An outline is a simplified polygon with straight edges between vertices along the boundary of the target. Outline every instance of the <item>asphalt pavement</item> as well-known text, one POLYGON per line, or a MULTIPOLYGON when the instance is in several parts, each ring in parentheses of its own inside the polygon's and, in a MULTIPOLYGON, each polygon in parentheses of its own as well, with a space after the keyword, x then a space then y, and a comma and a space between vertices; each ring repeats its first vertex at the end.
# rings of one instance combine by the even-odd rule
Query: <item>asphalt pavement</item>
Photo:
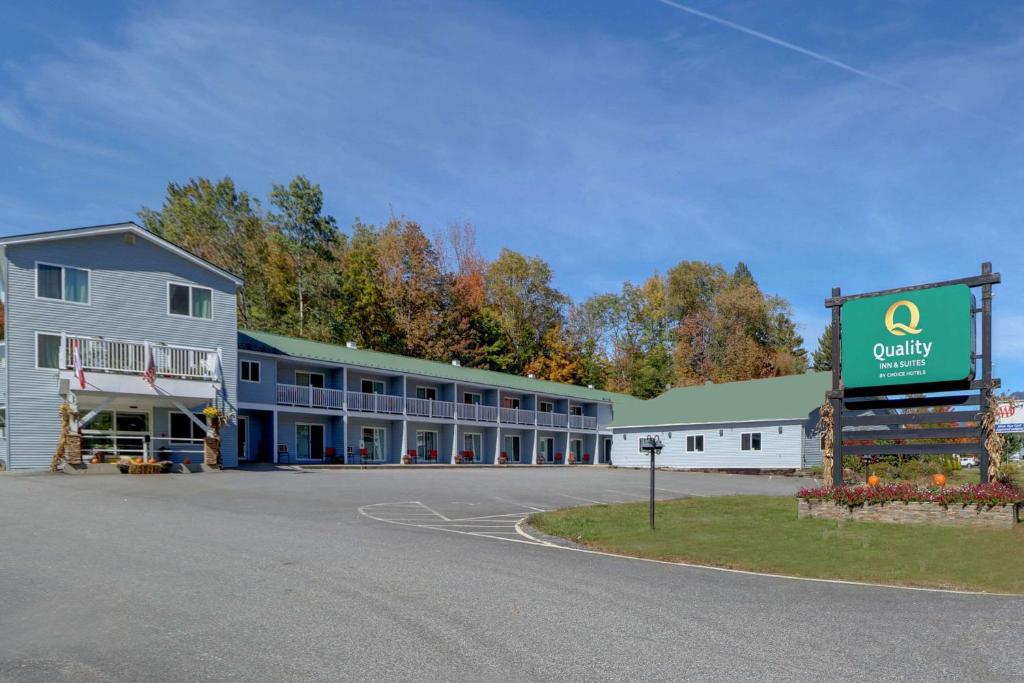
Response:
MULTIPOLYGON (((537 469, 281 471, 246 470, 197 475, 126 476, 0 475, 0 680, 32 681, 295 680, 589 680, 1021 680, 1024 599, 813 582, 666 565, 570 551, 527 542, 514 531, 515 522, 536 509, 644 499, 647 493, 647 472, 591 467, 537 469)), ((791 494, 807 482, 788 477, 658 472, 658 497, 744 493, 791 494)))

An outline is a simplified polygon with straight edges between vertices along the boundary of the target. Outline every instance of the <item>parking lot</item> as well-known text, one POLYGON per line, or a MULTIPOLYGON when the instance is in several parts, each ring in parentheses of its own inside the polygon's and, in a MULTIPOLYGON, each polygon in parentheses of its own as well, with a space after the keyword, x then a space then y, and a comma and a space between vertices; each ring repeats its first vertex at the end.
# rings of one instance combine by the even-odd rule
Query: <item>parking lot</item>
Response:
MULTIPOLYGON (((125 476, 0 476, 0 680, 491 680, 766 679, 1014 679, 1024 664, 1017 642, 1023 600, 814 582, 658 564, 568 551, 519 541, 513 522, 538 509, 644 499, 647 473, 599 468, 552 468, 523 470, 235 471, 205 475, 125 476)), ((739 493, 791 494, 805 482, 792 478, 668 472, 658 474, 658 497, 739 493)))

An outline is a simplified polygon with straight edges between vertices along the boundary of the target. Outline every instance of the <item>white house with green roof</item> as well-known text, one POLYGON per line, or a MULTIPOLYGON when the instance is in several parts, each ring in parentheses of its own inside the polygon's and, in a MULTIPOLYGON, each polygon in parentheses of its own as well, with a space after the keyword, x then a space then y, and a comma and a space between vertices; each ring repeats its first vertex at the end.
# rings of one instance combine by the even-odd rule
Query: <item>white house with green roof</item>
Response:
POLYGON ((597 464, 611 461, 613 401, 636 401, 610 392, 486 370, 461 367, 458 362, 444 363, 361 349, 354 344, 334 345, 244 329, 238 334, 239 452, 240 459, 293 463, 397 464, 406 461, 417 463, 597 464))
POLYGON ((818 372, 774 378, 672 389, 652 400, 616 402, 613 423, 612 464, 622 467, 649 466, 649 456, 639 450, 640 438, 650 435, 659 435, 664 447, 655 464, 660 467, 683 469, 753 470, 791 470, 820 465, 822 461, 821 438, 815 431, 825 394, 831 385, 831 373, 818 372))

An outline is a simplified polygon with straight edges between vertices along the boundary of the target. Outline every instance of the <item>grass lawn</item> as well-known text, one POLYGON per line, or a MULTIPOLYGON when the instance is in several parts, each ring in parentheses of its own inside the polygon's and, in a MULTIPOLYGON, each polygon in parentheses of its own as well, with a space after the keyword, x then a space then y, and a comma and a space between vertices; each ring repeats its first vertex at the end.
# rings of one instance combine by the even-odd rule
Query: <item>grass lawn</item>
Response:
POLYGON ((794 497, 730 496, 657 502, 656 531, 648 530, 648 504, 603 505, 536 514, 529 521, 538 529, 552 535, 570 539, 593 549, 640 557, 799 576, 945 588, 1024 594, 1024 523, 1011 530, 985 530, 923 525, 906 525, 797 518, 797 505, 794 497))

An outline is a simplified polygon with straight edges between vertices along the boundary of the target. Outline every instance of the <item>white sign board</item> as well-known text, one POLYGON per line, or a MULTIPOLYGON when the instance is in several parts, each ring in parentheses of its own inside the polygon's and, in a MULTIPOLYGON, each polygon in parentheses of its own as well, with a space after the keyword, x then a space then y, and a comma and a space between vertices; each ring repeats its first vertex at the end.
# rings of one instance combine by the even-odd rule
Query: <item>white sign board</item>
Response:
POLYGON ((1019 432, 1024 432, 1024 401, 1009 401, 999 402, 996 409, 997 413, 997 419, 995 427, 995 431, 1000 433, 1019 432))

